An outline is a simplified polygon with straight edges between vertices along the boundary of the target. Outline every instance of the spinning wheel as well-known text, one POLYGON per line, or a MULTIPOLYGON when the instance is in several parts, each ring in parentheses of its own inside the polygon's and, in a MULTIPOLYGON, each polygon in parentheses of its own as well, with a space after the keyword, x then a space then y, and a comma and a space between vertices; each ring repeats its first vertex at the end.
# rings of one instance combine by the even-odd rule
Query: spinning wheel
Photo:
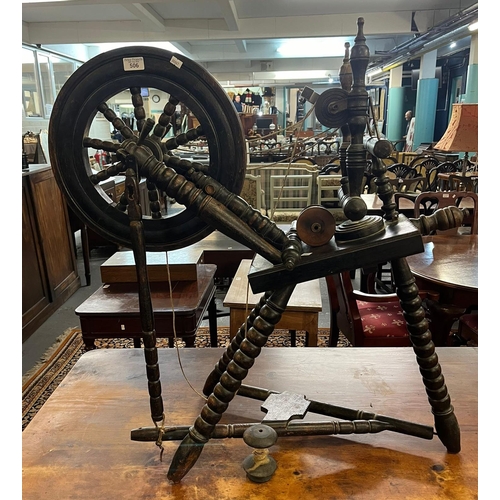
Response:
MULTIPOLYGON (((111 202, 98 183, 112 175, 125 174, 124 158, 131 150, 138 164, 140 178, 148 175, 143 165, 152 158, 183 173, 191 166, 188 161, 181 161, 174 156, 178 146, 204 136, 208 144, 210 164, 205 172, 230 191, 238 194, 242 187, 246 168, 244 140, 239 119, 229 98, 213 77, 200 65, 178 54, 151 47, 128 47, 107 52, 96 57, 78 69, 69 79, 60 92, 53 108, 49 131, 51 163, 57 180, 71 206, 87 225, 102 236, 118 244, 130 247, 128 209, 111 202), (170 95, 169 100, 156 126, 146 119, 140 87, 156 88, 170 95), (139 133, 135 134, 105 102, 125 90, 129 90, 139 133), (184 104, 196 117, 201 125, 180 136, 165 139, 178 103, 184 104), (98 112, 123 135, 124 141, 118 144, 88 137, 92 121, 98 112), (115 154, 115 162, 106 170, 93 176, 87 151, 89 147, 101 149, 115 154)), ((146 249, 151 250, 170 250, 183 247, 198 241, 213 231, 213 227, 199 218, 194 210, 189 209, 172 217, 161 216, 143 217, 146 249)), ((147 185, 152 191, 157 185, 147 185)))
MULTIPOLYGON (((132 430, 132 439, 161 442, 168 439, 183 439, 172 459, 167 478, 178 483, 194 465, 207 442, 213 437, 242 437, 264 457, 277 436, 368 433, 392 431, 431 440, 435 431, 432 427, 352 409, 323 404, 286 391, 279 395, 267 390, 244 385, 244 379, 282 315, 297 283, 390 260, 394 271, 395 284, 434 419, 436 434, 451 454, 460 452, 460 432, 434 347, 422 303, 405 257, 424 249, 419 229, 460 224, 463 216, 459 209, 415 224, 397 214, 385 165, 379 160, 373 169, 384 215, 368 217, 360 193, 368 146, 362 145, 367 111, 367 94, 364 84, 369 55, 362 29, 364 22, 361 17, 351 57, 354 84, 351 90, 328 92, 321 98, 310 91, 324 125, 342 126, 344 141, 340 152, 342 174, 341 203, 348 220, 338 226, 321 206, 305 210, 287 234, 236 194, 242 187, 245 171, 243 133, 231 102, 213 78, 194 62, 166 51, 142 47, 122 49, 105 53, 82 66, 67 82, 54 105, 49 133, 51 158, 58 183, 76 212, 96 231, 114 241, 133 248, 137 268, 151 413, 155 427, 132 430), (191 428, 169 426, 163 409, 153 316, 147 278, 145 250, 170 250, 199 240, 216 228, 255 251, 266 266, 248 276, 254 293, 265 292, 207 378, 203 390, 207 400, 191 428), (237 427, 218 423, 236 395, 265 401, 268 414, 263 420, 277 431, 252 423, 237 427), (154 206, 152 217, 142 217, 136 185, 144 177, 151 191, 160 190, 188 208, 179 215, 165 218, 154 206), (139 131, 136 135, 104 102, 122 89, 130 89, 139 131), (181 101, 197 116, 201 126, 163 142, 176 105, 181 101), (170 96, 157 125, 145 117, 139 88, 148 86, 167 92, 170 96), (201 136, 207 137, 210 156, 210 167, 176 158, 172 150, 201 136), (91 120, 99 112, 122 133, 124 140, 119 144, 88 138, 91 120), (125 198, 117 204, 109 202, 98 185, 102 179, 120 173, 126 173, 125 198), (116 159, 102 172, 92 174, 86 150, 89 146, 115 153, 116 159), (304 429, 289 424, 291 419, 303 417, 307 411, 342 419, 350 422, 303 423, 304 429)), ((262 476, 254 474, 257 462, 244 465, 248 475, 257 483, 269 479, 272 469, 262 476)))

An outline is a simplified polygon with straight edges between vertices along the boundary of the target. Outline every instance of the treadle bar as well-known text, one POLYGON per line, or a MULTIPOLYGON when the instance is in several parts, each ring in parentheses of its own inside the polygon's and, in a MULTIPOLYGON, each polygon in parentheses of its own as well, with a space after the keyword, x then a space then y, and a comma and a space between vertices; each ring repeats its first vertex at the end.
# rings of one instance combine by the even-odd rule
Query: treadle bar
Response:
MULTIPOLYGON (((391 426, 388 430, 425 439, 432 440, 434 433, 433 427, 406 421, 370 412, 342 407, 330 404, 312 400, 306 400, 310 402, 308 412, 348 420, 375 420, 387 423, 391 426)), ((236 395, 258 400, 264 401, 272 394, 279 394, 279 392, 242 384, 236 395)))
MULTIPOLYGON (((333 420, 325 422, 295 422, 284 425, 278 424, 274 422, 268 422, 265 424, 276 430, 279 437, 311 436, 318 435, 337 435, 360 434, 370 434, 393 430, 391 424, 377 420, 355 420, 351 422, 341 422, 333 420)), ((243 423, 239 424, 216 424, 210 439, 242 438, 245 430, 257 424, 255 423, 243 423)), ((131 430, 131 440, 144 442, 151 441, 155 441, 158 437, 158 429, 155 427, 145 427, 131 430)), ((163 429, 162 436, 162 441, 168 441, 181 440, 189 434, 190 426, 176 426, 163 429)))

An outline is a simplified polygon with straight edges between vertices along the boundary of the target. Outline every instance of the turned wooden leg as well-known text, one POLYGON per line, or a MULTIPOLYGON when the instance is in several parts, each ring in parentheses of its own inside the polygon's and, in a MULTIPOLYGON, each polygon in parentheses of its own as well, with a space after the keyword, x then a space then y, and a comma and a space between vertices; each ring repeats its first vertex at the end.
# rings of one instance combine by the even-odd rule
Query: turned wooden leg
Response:
POLYGON ((460 430, 440 366, 431 333, 428 327, 428 323, 416 283, 405 258, 391 261, 396 288, 405 316, 410 337, 426 390, 429 402, 434 416, 436 433, 442 442, 450 453, 458 453, 461 447, 460 442, 460 430))

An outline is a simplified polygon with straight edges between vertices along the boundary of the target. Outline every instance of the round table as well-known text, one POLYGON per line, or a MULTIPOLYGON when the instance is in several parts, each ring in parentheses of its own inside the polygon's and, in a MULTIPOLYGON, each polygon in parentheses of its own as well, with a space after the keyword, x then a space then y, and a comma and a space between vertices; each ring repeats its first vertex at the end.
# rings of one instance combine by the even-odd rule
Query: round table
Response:
POLYGON ((423 237, 424 247, 424 252, 407 257, 407 261, 420 289, 439 293, 439 298, 437 302, 430 301, 430 317, 431 321, 429 327, 433 335, 435 345, 446 345, 448 335, 454 322, 462 311, 478 305, 478 235, 436 235, 423 237))

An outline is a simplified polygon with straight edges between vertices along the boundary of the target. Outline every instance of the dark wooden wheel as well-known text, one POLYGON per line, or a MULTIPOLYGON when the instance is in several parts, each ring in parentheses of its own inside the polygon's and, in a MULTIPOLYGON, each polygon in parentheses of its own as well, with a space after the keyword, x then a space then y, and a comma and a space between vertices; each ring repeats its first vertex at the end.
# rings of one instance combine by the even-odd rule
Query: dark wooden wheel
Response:
MULTIPOLYGON (((153 47, 136 46, 117 49, 101 54, 81 66, 68 80, 59 93, 52 112, 49 128, 49 146, 51 162, 57 182, 74 211, 88 226, 107 239, 130 248, 129 221, 125 208, 110 200, 99 185, 106 173, 100 173, 97 179, 91 168, 88 147, 103 149, 115 156, 108 175, 123 175, 125 170, 120 160, 119 149, 131 143, 139 143, 144 154, 144 147, 166 170, 176 166, 167 160, 175 155, 180 144, 189 146, 189 141, 202 138, 208 143, 209 165, 204 173, 215 179, 231 192, 239 194, 243 184, 246 167, 245 141, 239 118, 228 96, 219 84, 203 67, 181 55, 153 47), (157 124, 153 124, 145 115, 140 88, 159 89, 169 96, 169 102, 165 106, 157 124), (193 114, 200 124, 175 138, 164 138, 177 106, 182 106, 193 114), (123 91, 129 91, 138 130, 134 131, 105 103, 123 91), (95 129, 96 114, 102 125, 120 130, 124 141, 119 143, 88 137, 95 129)), ((143 216, 146 249, 150 251, 169 250, 183 247, 199 241, 213 231, 212 227, 200 219, 192 209, 187 208, 172 216, 143 216)), ((136 159, 140 173, 145 159, 138 154, 136 159)), ((156 187, 146 178, 150 191, 156 187)))

